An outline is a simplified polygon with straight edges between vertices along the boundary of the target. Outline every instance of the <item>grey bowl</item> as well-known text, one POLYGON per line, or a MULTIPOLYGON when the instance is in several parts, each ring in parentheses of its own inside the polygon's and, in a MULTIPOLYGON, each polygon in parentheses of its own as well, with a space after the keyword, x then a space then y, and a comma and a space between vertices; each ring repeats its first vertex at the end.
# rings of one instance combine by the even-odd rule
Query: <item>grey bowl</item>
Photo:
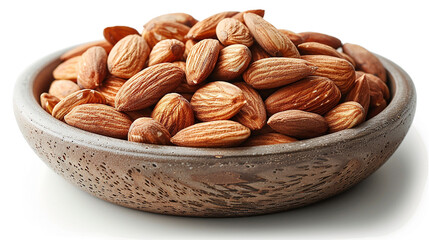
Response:
POLYGON ((27 69, 16 83, 14 95, 14 109, 17 122, 23 135, 31 147, 44 162, 57 173, 83 190, 101 199, 123 206, 150 212, 175 215, 214 217, 225 217, 255 215, 282 211, 307 205, 340 193, 363 180, 383 165, 399 146, 406 134, 412 122, 416 106, 416 93, 411 79, 400 67, 383 57, 379 57, 388 72, 392 99, 387 108, 375 117, 355 128, 307 140, 286 144, 241 148, 217 149, 192 148, 169 146, 159 146, 134 143, 90 133, 70 126, 52 117, 41 108, 38 102, 39 95, 47 89, 52 78, 50 73, 60 63, 59 57, 65 50, 46 56, 27 69))

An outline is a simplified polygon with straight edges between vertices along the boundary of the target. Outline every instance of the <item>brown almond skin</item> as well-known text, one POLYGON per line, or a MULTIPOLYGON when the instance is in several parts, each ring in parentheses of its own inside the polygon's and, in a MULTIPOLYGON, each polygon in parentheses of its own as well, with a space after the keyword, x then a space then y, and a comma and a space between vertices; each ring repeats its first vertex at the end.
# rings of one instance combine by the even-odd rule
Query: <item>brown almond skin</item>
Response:
POLYGON ((127 139, 128 131, 132 123, 126 114, 116 111, 113 107, 102 104, 84 104, 74 107, 64 118, 65 122, 70 125, 90 132, 102 135, 111 137, 116 138, 127 139))
POLYGON ((182 95, 175 93, 171 93, 164 95, 157 104, 152 112, 151 117, 161 123, 167 129, 171 136, 173 136, 179 131, 189 126, 194 124, 194 114, 192 108, 190 104, 182 95))
POLYGON ((224 48, 220 51, 216 65, 211 75, 212 78, 217 80, 228 81, 235 79, 241 76, 241 75, 247 68, 252 59, 250 50, 244 45, 240 44, 234 44, 224 48))
POLYGON ((254 62, 258 60, 271 57, 259 44, 255 43, 250 47, 252 58, 252 62, 254 62))
POLYGON ((323 55, 305 55, 301 57, 301 58, 315 65, 318 69, 312 74, 314 75, 326 77, 332 80, 337 86, 340 90, 343 95, 349 92, 353 85, 356 76, 354 68, 349 62, 341 58, 323 55))
POLYGON ((166 14, 158 16, 152 19, 145 24, 144 25, 145 28, 153 23, 160 22, 172 22, 181 24, 191 27, 197 23, 198 21, 192 16, 188 14, 184 13, 168 13, 170 14, 166 14))
POLYGON ((126 81, 127 80, 123 79, 110 75, 105 79, 107 80, 103 81, 102 85, 96 88, 96 90, 102 94, 105 98, 107 104, 114 107, 115 105, 115 98, 117 93, 126 81))
POLYGON ((335 57, 339 58, 343 58, 343 56, 335 49, 328 45, 320 43, 314 42, 306 42, 298 45, 297 47, 301 55, 326 55, 335 57))
POLYGON ((61 100, 56 97, 48 93, 42 93, 40 96, 40 103, 43 109, 49 113, 50 114, 52 114, 52 111, 55 106, 55 105, 61 100))
POLYGON ((142 70, 148 57, 150 52, 150 48, 146 42, 141 36, 137 35, 128 35, 119 41, 112 49, 108 57, 107 64, 109 72, 113 75, 117 77, 126 79, 130 78, 137 73, 142 70))
POLYGON ((224 120, 229 119, 239 112, 241 108, 245 105, 246 101, 245 97, 241 89, 234 85, 230 83, 221 81, 216 81, 207 84, 202 87, 196 91, 193 95, 190 103, 197 119, 201 121, 207 121, 224 120))
POLYGON ((377 107, 381 105, 387 105, 388 102, 390 98, 390 93, 389 89, 385 83, 378 77, 372 74, 365 73, 357 70, 356 75, 358 77, 364 75, 365 75, 369 85, 370 93, 370 107, 377 107))
POLYGON ((171 142, 176 145, 180 146, 191 147, 230 147, 237 146, 243 142, 249 137, 251 132, 248 128, 244 126, 239 123, 229 120, 217 120, 219 121, 214 121, 194 124, 180 131, 175 135, 171 138, 171 142))
POLYGON ((341 93, 337 86, 328 78, 316 76, 309 76, 299 81, 281 88, 269 96, 265 101, 265 105, 268 113, 271 115, 282 111, 294 109, 317 113, 318 114, 323 115, 337 105, 341 98, 341 93))
POLYGON ((212 38, 216 38, 216 28, 219 22, 225 18, 229 18, 237 14, 239 12, 230 11, 226 11, 228 12, 223 12, 215 14, 207 18, 200 21, 193 26, 189 31, 186 36, 187 39, 201 40, 203 39, 212 38))
POLYGON ((177 61, 182 59, 185 49, 185 44, 182 42, 178 40, 174 39, 167 39, 159 42, 155 45, 150 53, 149 58, 148 66, 152 66, 159 63, 168 62, 172 62, 177 61))
POLYGON ((318 69, 315 65, 305 60, 301 59, 294 58, 274 57, 266 58, 253 62, 244 73, 243 76, 244 81, 253 87, 257 89, 267 89, 274 88, 286 85, 297 81, 301 79, 314 73, 318 69))
POLYGON ((301 36, 298 34, 292 31, 283 29, 279 29, 280 32, 284 34, 293 42, 295 46, 299 46, 298 45, 304 42, 301 36))
POLYGON ((187 58, 189 54, 189 53, 192 48, 197 42, 198 41, 190 39, 185 42, 185 51, 183 55, 183 59, 185 62, 187 58))
POLYGON ((159 41, 167 39, 176 39, 182 42, 186 41, 186 35, 190 29, 189 27, 183 24, 175 22, 154 22, 147 25, 143 31, 142 36, 149 46, 152 49, 159 41))
POLYGON ((206 39, 201 41, 194 45, 188 55, 186 62, 186 78, 189 85, 196 85, 204 81, 211 73, 214 69, 220 52, 221 47, 218 40, 210 39, 206 39))
POLYGON ((366 113, 368 112, 370 101, 370 87, 366 75, 362 75, 362 76, 356 79, 353 87, 350 91, 345 98, 345 101, 354 101, 359 103, 364 108, 366 113))
POLYGON ((100 93, 94 90, 87 89, 83 89, 76 92, 72 93, 66 97, 56 104, 52 111, 52 116, 60 120, 63 120, 65 115, 69 113, 74 107, 84 104, 93 103, 105 104, 105 100, 104 96, 100 93))
POLYGON ((387 106, 387 105, 386 101, 380 101, 378 104, 378 106, 370 106, 366 119, 368 120, 374 117, 384 110, 387 106))
POLYGON ((79 62, 78 67, 77 83, 81 88, 90 89, 94 89, 99 86, 107 75, 107 54, 104 48, 97 46, 89 48, 84 54, 83 52, 82 57, 79 62))
POLYGON ((129 129, 128 136, 128 141, 150 144, 165 145, 170 145, 170 134, 166 128, 158 121, 151 118, 146 117, 142 117, 135 120, 131 125, 129 129))
POLYGON ((55 80, 51 83, 48 93, 56 97, 61 100, 69 95, 74 92, 81 90, 81 88, 74 82, 70 80, 55 80))
POLYGON ((265 125, 267 116, 266 115, 266 111, 264 103, 261 97, 258 92, 249 85, 243 82, 238 82, 233 84, 241 89, 244 95, 246 102, 239 112, 234 116, 234 120, 242 124, 247 127, 251 130, 259 130, 265 125))
POLYGON ((316 42, 328 45, 335 49, 341 48, 342 44, 341 40, 337 38, 326 34, 315 32, 300 32, 302 33, 298 33, 302 38, 304 42, 316 42))
POLYGON ((242 44, 249 47, 253 44, 253 38, 249 30, 243 23, 238 20, 231 18, 225 18, 217 24, 216 31, 216 35, 219 41, 225 46, 236 44, 242 44))
POLYGON ((369 51, 363 47, 357 44, 345 43, 342 48, 344 52, 348 55, 355 61, 357 69, 375 75, 385 82, 387 81, 386 72, 380 60, 373 54, 369 51))
POLYGON ((76 56, 65 61, 60 64, 54 69, 53 74, 54 79, 61 80, 71 80, 75 82, 77 81, 78 70, 78 66, 81 59, 81 56, 76 56))
POLYGON ((140 35, 140 33, 135 29, 131 27, 125 26, 113 26, 111 27, 106 27, 103 31, 104 38, 111 44, 114 45, 123 38, 129 35, 134 35, 132 34, 140 35))
POLYGON ((342 58, 350 62, 355 68, 356 70, 356 64, 354 60, 347 54, 343 52, 338 52, 341 54, 342 58))
POLYGON ((183 70, 171 63, 161 63, 150 67, 148 67, 138 73, 128 80, 126 82, 117 93, 115 100, 115 108, 120 111, 132 111, 146 108, 156 103, 161 97, 177 88, 180 83, 184 81, 185 75, 183 70))
POLYGON ((290 137, 284 135, 279 133, 267 133, 259 135, 251 136, 240 146, 250 147, 252 146, 273 145, 278 144, 289 143, 298 141, 297 139, 290 137))
POLYGON ((300 57, 299 53, 297 49, 290 39, 283 34, 271 24, 258 15, 251 13, 244 13, 244 19, 245 23, 254 38, 263 49, 269 54, 274 57, 278 56, 287 57, 300 57))
POLYGON ((324 117, 318 114, 299 110, 288 110, 286 111, 278 112, 270 117, 267 122, 270 127, 276 131, 283 134, 300 139, 306 139, 320 136, 324 134, 328 131, 328 124, 324 118, 324 117))
POLYGON ((243 17, 245 13, 253 13, 262 17, 263 19, 265 12, 265 10, 261 9, 257 9, 253 10, 248 10, 241 12, 238 13, 232 17, 232 18, 236 19, 241 22, 244 23, 244 19, 243 17))
POLYGON ((365 120, 365 111, 363 107, 358 103, 353 101, 348 101, 350 102, 345 102, 340 104, 331 110, 327 114, 326 112, 325 118, 329 126, 329 132, 333 133, 339 131, 357 126, 365 120))
POLYGON ((90 48, 95 46, 99 46, 104 48, 107 54, 108 53, 112 50, 113 45, 108 42, 105 40, 100 40, 102 41, 98 41, 86 43, 73 48, 62 55, 60 56, 60 60, 63 61, 64 61, 77 56, 80 56, 86 51, 90 48))
POLYGON ((146 108, 144 109, 132 111, 124 111, 124 113, 128 115, 129 118, 133 121, 137 120, 138 118, 145 117, 151 117, 152 109, 153 108, 146 108))

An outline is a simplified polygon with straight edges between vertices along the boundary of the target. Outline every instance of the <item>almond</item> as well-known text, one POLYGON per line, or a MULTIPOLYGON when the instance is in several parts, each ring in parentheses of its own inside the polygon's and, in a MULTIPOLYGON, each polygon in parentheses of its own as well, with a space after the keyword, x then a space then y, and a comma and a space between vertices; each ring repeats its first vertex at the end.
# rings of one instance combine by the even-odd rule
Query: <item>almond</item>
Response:
POLYGON ((325 118, 329 126, 329 130, 331 133, 354 127, 362 123, 365 119, 365 111, 363 107, 358 103, 353 101, 348 101, 350 102, 345 102, 340 104, 328 112, 325 116, 325 118))
POLYGON ((123 38, 129 35, 134 35, 132 34, 139 35, 141 34, 135 29, 127 26, 111 26, 113 27, 108 27, 103 30, 103 34, 106 40, 107 41, 111 44, 114 45, 123 38))
POLYGON ((52 111, 55 106, 55 105, 61 100, 56 97, 48 93, 42 93, 40 96, 40 103, 43 109, 49 113, 50 114, 52 114, 52 111))
POLYGON ((201 41, 194 45, 188 55, 186 62, 186 78, 189 85, 195 85, 200 83, 204 81, 211 73, 215 67, 218 57, 220 50, 220 45, 219 41, 212 39, 206 39, 201 41))
POLYGON ((342 58, 350 62, 355 68, 356 70, 356 64, 354 60, 347 54, 343 52, 338 52, 341 54, 342 58))
POLYGON ((337 86, 328 78, 316 76, 311 76, 305 78, 302 80, 284 87, 276 91, 265 100, 265 104, 267 111, 271 115, 278 112, 294 109, 317 113, 322 115, 337 105, 341 98, 341 93, 337 86))
POLYGON ((74 92, 81 90, 81 88, 74 82, 70 80, 55 80, 51 83, 48 93, 49 91, 49 94, 54 96, 61 100, 69 95, 74 92))
POLYGON ((182 59, 185 49, 185 44, 182 42, 178 40, 174 39, 167 39, 159 42, 155 45, 150 53, 148 65, 151 66, 159 63, 168 62, 173 62, 182 59))
POLYGON ((316 42, 324 44, 330 46, 335 49, 341 48, 342 44, 341 40, 337 38, 326 34, 315 32, 300 32, 302 33, 298 33, 302 38, 304 42, 316 42))
POLYGON ((362 76, 356 79, 353 87, 350 91, 345 98, 345 101, 354 101, 359 103, 364 109, 367 114, 370 102, 370 88, 366 75, 362 75, 362 76))
POLYGON ((169 133, 173 136, 179 131, 189 126, 194 124, 194 116, 192 108, 190 104, 184 97, 179 94, 175 93, 169 93, 164 96, 156 105, 151 115, 151 117, 161 123, 167 129, 169 133))
POLYGON ((184 13, 170 13, 168 14, 161 15, 159 16, 154 18, 147 22, 144 26, 145 28, 153 23, 162 22, 172 22, 181 24, 191 27, 197 23, 198 22, 195 18, 188 14, 184 13))
POLYGON ((63 120, 65 115, 69 113, 74 107, 84 104, 91 103, 96 103, 105 104, 105 100, 104 96, 100 93, 94 90, 85 89, 73 93, 69 95, 56 104, 52 111, 52 116, 60 120, 63 120))
POLYGON ((216 31, 216 35, 219 41, 225 46, 236 44, 242 44, 249 47, 253 44, 253 38, 248 28, 241 22, 235 19, 231 18, 225 18, 217 24, 216 31))
POLYGON ((265 125, 266 121, 266 112, 264 103, 261 97, 256 90, 255 90, 249 85, 243 82, 239 82, 234 84, 236 86, 241 89, 244 95, 246 102, 239 112, 234 116, 234 120, 242 124, 247 127, 251 130, 256 130, 260 129, 265 125))
POLYGON ((300 139, 306 139, 320 136, 324 134, 328 131, 328 124, 324 118, 324 117, 318 114, 299 110, 288 110, 279 112, 271 116, 268 121, 268 125, 273 129, 278 132, 286 135, 300 139))
MULTIPOLYGON (((189 85, 187 82, 186 77, 183 82, 176 88, 175 92, 179 93, 183 95, 185 93, 193 93, 200 88, 203 84, 193 85, 189 85)), ((186 63, 182 61, 177 61, 172 63, 177 66, 183 70, 185 73, 186 71, 186 63)))
POLYGON ((371 106, 369 109, 367 116, 367 120, 372 118, 377 115, 384 110, 387 106, 387 105, 386 101, 380 101, 378 104, 378 106, 371 106))
POLYGON ((69 59, 65 61, 60 64, 54 69, 53 74, 54 79, 72 80, 72 81, 76 82, 77 81, 78 69, 78 65, 81 59, 81 56, 77 56, 69 59))
POLYGON ((239 44, 235 44, 226 47, 221 50, 218 57, 217 63, 213 71, 211 76, 215 79, 220 80, 227 81, 235 79, 241 76, 241 74, 245 71, 249 64, 251 60, 251 53, 249 49, 245 45, 239 44))
POLYGON ((224 120, 229 119, 239 112, 246 102, 245 97, 241 89, 229 83, 220 81, 216 81, 207 84, 196 91, 193 96, 190 103, 194 111, 196 116, 199 120, 204 121, 224 120))
POLYGON ((143 117, 134 121, 129 129, 128 136, 128 140, 134 142, 151 144, 166 145, 170 145, 170 135, 166 128, 159 122, 151 118, 143 117))
POLYGON ((241 12, 238 13, 232 17, 232 18, 236 19, 241 22, 244 23, 244 19, 243 17, 245 13, 253 13, 262 17, 264 17, 265 11, 265 10, 260 9, 257 9, 253 10, 248 10, 241 12))
POLYGON ((148 44, 151 49, 160 41, 166 39, 176 39, 182 42, 185 42, 185 36, 188 32, 190 28, 183 24, 175 22, 154 22, 147 25, 143 31, 142 36, 148 44))
POLYGON ((107 77, 105 81, 103 81, 102 85, 96 88, 96 90, 102 94, 105 98, 107 104, 114 107, 115 105, 115 98, 117 93, 126 81, 126 80, 110 75, 111 76, 107 77))
POLYGON ((184 60, 186 60, 188 56, 190 51, 192 48, 197 42, 197 41, 190 39, 186 41, 185 44, 185 51, 183 56, 184 60))
POLYGON ((337 86, 340 90, 342 94, 346 94, 352 88, 355 78, 355 72, 354 68, 348 61, 341 58, 334 57, 330 56, 320 55, 305 55, 301 58, 317 66, 317 70, 312 74, 314 75, 326 77, 332 80, 337 86))
POLYGON ((250 47, 252 58, 252 62, 254 62, 261 59, 266 58, 272 57, 259 45, 260 44, 255 43, 250 47))
POLYGON ((297 140, 291 137, 289 137, 279 133, 267 133, 259 135, 251 136, 241 145, 248 147, 252 146, 273 145, 278 144, 289 143, 297 141, 297 140))
POLYGON ((258 15, 251 13, 244 13, 244 20, 246 25, 249 29, 251 33, 254 38, 258 43, 266 52, 272 56, 294 57, 298 57, 300 56, 298 51, 294 44, 283 34, 272 25, 268 22, 258 15))
POLYGON ((265 89, 274 88, 286 85, 297 81, 317 71, 317 67, 313 64, 309 62, 302 59, 293 58, 275 57, 266 58, 253 62, 245 72, 244 71, 243 77, 244 81, 245 81, 253 87, 257 89, 265 89))
POLYGON ((385 82, 387 81, 386 76, 386 71, 380 60, 376 56, 366 49, 359 45, 347 43, 343 45, 343 49, 344 53, 348 54, 355 62, 358 70, 361 70, 367 73, 370 73, 375 75, 385 82))
POLYGON ((89 48, 84 54, 83 52, 82 57, 79 62, 78 67, 77 84, 83 88, 90 89, 94 89, 102 83, 107 74, 107 53, 102 47, 96 46, 89 48))
POLYGON ((370 91, 370 106, 373 107, 377 107, 381 105, 387 105, 387 103, 390 98, 390 93, 389 89, 385 83, 379 78, 377 76, 359 71, 357 71, 356 74, 357 78, 359 76, 365 75, 366 78, 368 82, 370 91))
POLYGON ((143 38, 137 35, 128 35, 119 41, 113 48, 110 53, 108 57, 107 64, 109 72, 113 75, 118 77, 127 79, 131 77, 137 73, 142 70, 149 55, 150 51, 149 47, 143 38))
POLYGON ((70 125, 90 132, 106 136, 125 139, 128 135, 128 131, 132 122, 131 121, 126 114, 117 111, 112 107, 102 104, 84 104, 74 107, 64 118, 65 122, 70 125))
POLYGON ((311 42, 307 42, 300 44, 297 46, 299 51, 301 55, 324 55, 331 56, 339 58, 343 58, 343 56, 335 49, 328 45, 322 44, 323 43, 311 42))
POLYGON ((133 121, 137 120, 138 118, 147 117, 151 118, 152 108, 144 108, 146 109, 142 109, 133 111, 125 111, 124 113, 128 115, 129 118, 133 121))
POLYGON ((60 60, 63 61, 67 60, 74 57, 82 55, 85 52, 90 48, 95 46, 99 46, 104 48, 107 54, 108 53, 112 50, 113 45, 106 41, 107 40, 102 40, 100 41, 91 42, 84 44, 80 45, 71 49, 60 56, 60 60))
POLYGON ((292 31, 283 29, 279 29, 279 31, 285 35, 293 42, 295 46, 297 46, 302 43, 304 42, 302 38, 299 34, 292 31))
POLYGON ((184 81, 185 75, 183 70, 171 63, 162 63, 149 67, 148 67, 136 74, 125 83, 118 92, 115 99, 115 106, 118 111, 131 111, 145 108, 154 104, 164 95, 177 88, 180 83, 184 81))
POLYGON ((180 146, 193 147, 230 147, 238 145, 247 139, 250 135, 250 130, 246 127, 236 122, 228 120, 217 120, 219 121, 214 121, 195 124, 184 129, 180 131, 175 135, 171 138, 171 142, 176 145, 180 146))
POLYGON ((225 18, 229 18, 233 16, 239 12, 222 12, 217 14, 216 14, 209 17, 196 23, 189 31, 185 38, 189 39, 200 40, 208 38, 215 38, 216 36, 216 27, 219 22, 225 18))

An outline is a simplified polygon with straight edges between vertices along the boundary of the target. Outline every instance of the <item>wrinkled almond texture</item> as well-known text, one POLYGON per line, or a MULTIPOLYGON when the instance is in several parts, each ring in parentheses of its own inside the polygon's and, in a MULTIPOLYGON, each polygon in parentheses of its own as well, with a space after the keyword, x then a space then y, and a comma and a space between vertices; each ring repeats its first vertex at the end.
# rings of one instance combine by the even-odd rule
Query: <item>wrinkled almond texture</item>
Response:
POLYGON ((183 24, 175 22, 154 22, 146 26, 141 35, 152 49, 159 41, 166 39, 176 39, 182 42, 186 42, 185 36, 188 32, 190 28, 183 24))
POLYGON ((279 133, 267 133, 265 134, 255 135, 248 138, 242 145, 248 147, 252 146, 271 145, 286 143, 289 143, 297 141, 297 139, 290 137, 284 135, 279 133))
POLYGON ((240 77, 242 73, 246 70, 251 60, 251 53, 249 49, 245 45, 239 44, 235 44, 226 47, 221 50, 218 57, 217 63, 211 75, 213 79, 227 81, 235 79, 240 77))
POLYGON ((324 44, 330 46, 335 49, 341 48, 342 44, 341 40, 337 38, 326 34, 315 32, 300 32, 302 33, 298 33, 302 38, 304 42, 316 42, 324 44))
POLYGON ((105 100, 104 96, 100 93, 94 90, 85 89, 73 93, 69 95, 56 104, 53 110, 52 111, 52 116, 60 120, 63 120, 65 115, 69 113, 74 107, 84 104, 91 103, 96 103, 105 104, 105 100))
POLYGON ((345 102, 340 104, 328 112, 325 116, 325 118, 328 123, 330 132, 338 132, 338 131, 354 127, 362 123, 365 119, 365 111, 363 107, 358 103, 353 101, 348 101, 350 102, 345 102))
POLYGON ((201 41, 194 45, 188 55, 186 62, 186 78, 189 85, 195 85, 200 83, 204 81, 208 77, 215 67, 218 57, 220 50, 220 44, 218 40, 210 39, 206 39, 201 41))
POLYGON ((150 53, 148 65, 151 66, 159 63, 168 62, 173 62, 182 59, 185 49, 185 44, 182 42, 178 40, 174 39, 167 39, 159 42, 155 45, 150 53))
POLYGON ((304 42, 301 36, 298 34, 292 31, 283 29, 279 29, 279 31, 287 36, 294 44, 294 45, 298 46, 300 44, 304 42))
POLYGON ((127 80, 125 80, 111 75, 104 81, 103 81, 102 85, 96 88, 96 90, 102 94, 105 98, 107 104, 114 107, 115 105, 115 98, 117 93, 122 86, 126 81, 127 80))
POLYGON ((128 140, 134 142, 151 144, 166 145, 170 145, 170 135, 167 129, 158 121, 151 118, 146 117, 142 117, 134 121, 129 129, 128 136, 128 140))
POLYGON ((77 83, 80 87, 88 89, 94 89, 99 86, 107 75, 107 53, 102 47, 96 46, 90 48, 84 53, 83 53, 78 65, 78 70, 77 83))
POLYGON ((335 57, 339 58, 343 58, 343 56, 335 49, 328 45, 322 44, 323 43, 311 42, 306 42, 297 46, 299 51, 301 55, 326 55, 335 57))
POLYGON ((239 12, 231 12, 227 11, 229 12, 224 12, 218 13, 200 21, 195 24, 189 31, 186 36, 186 38, 190 39, 199 40, 209 38, 216 38, 216 28, 218 24, 222 19, 231 17, 238 13, 239 12))
POLYGON ((362 75, 362 76, 356 79, 353 87, 350 91, 345 98, 345 101, 354 101, 359 103, 365 110, 365 112, 368 112, 368 110, 370 102, 370 89, 368 81, 366 77, 366 75, 362 75))
POLYGON ((73 48, 62 55, 60 56, 60 60, 63 61, 67 60, 74 57, 82 55, 82 54, 90 48, 95 46, 99 46, 104 48, 107 54, 108 53, 112 50, 113 45, 106 41, 107 40, 102 40, 100 41, 91 42, 84 44, 80 45, 74 48, 73 48))
POLYGON ((248 28, 241 22, 235 19, 231 18, 225 18, 217 24, 216 31, 216 35, 219 41, 225 46, 236 44, 242 44, 249 47, 253 44, 253 38, 248 28))
POLYGON ((184 129, 180 131, 174 136, 171 138, 171 142, 176 145, 190 147, 230 147, 238 145, 247 139, 250 135, 250 130, 246 127, 236 122, 228 120, 217 120, 219 121, 214 121, 195 124, 184 129))
POLYGON ((78 65, 81 59, 81 56, 77 56, 69 59, 63 62, 56 67, 53 72, 53 76, 55 79, 62 80, 72 80, 75 82, 77 81, 78 69, 78 65))
POLYGON ((266 58, 272 57, 259 45, 260 44, 255 43, 250 47, 252 58, 252 62, 254 62, 261 59, 266 58))
POLYGON ((234 120, 242 124, 252 130, 260 129, 265 125, 266 121, 266 112, 264 103, 261 97, 257 91, 247 84, 242 82, 234 83, 234 85, 241 89, 244 95, 246 102, 239 112, 234 116, 234 120))
POLYGON ((56 97, 61 100, 69 95, 74 92, 81 90, 81 88, 74 82, 70 80, 55 80, 51 83, 48 93, 56 97))
POLYGON ((123 38, 129 35, 134 35, 132 34, 139 35, 140 35, 138 31, 136 29, 126 26, 111 26, 113 27, 108 27, 103 30, 103 34, 107 42, 108 41, 110 44, 114 45, 123 38))
POLYGON ((243 17, 245 13, 253 13, 262 17, 264 17, 265 11, 266 10, 260 9, 257 9, 253 10, 248 10, 241 12, 238 13, 233 16, 232 18, 236 19, 241 22, 244 23, 244 19, 243 17))
POLYGON ((49 113, 50 114, 52 114, 52 111, 55 106, 55 105, 61 100, 56 97, 48 93, 42 93, 40 97, 40 103, 43 109, 49 113))

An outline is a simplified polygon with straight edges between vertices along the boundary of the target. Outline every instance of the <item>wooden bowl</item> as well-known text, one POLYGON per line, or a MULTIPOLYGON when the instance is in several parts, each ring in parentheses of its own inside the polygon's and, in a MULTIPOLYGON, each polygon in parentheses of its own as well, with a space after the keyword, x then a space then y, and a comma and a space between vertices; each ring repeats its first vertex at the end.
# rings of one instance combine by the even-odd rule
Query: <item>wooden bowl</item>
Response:
POLYGON ((70 126, 52 117, 41 108, 38 100, 41 93, 47 90, 52 78, 52 70, 60 63, 59 56, 66 50, 63 50, 43 58, 25 71, 16 84, 14 95, 14 108, 16 119, 24 137, 40 158, 57 173, 83 190, 101 199, 123 206, 150 212, 175 215, 214 217, 230 217, 263 214, 282 211, 307 205, 340 193, 361 181, 378 169, 395 151, 405 136, 413 120, 416 104, 416 92, 411 79, 400 67, 383 57, 379 57, 388 72, 392 100, 385 110, 375 117, 355 128, 307 140, 292 143, 266 146, 219 149, 194 148, 140 144, 90 133, 70 126))

